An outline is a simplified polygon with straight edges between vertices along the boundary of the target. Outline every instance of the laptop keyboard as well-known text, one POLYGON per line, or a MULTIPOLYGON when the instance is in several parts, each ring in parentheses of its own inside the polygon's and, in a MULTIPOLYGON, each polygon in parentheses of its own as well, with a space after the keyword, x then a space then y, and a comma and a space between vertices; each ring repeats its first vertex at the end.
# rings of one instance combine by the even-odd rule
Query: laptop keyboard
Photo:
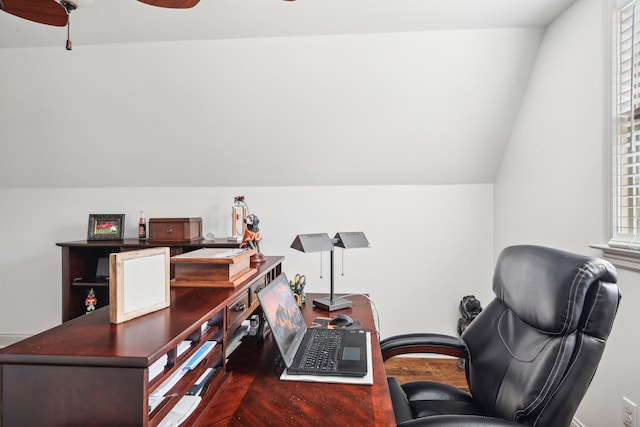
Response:
POLYGON ((331 372, 336 370, 337 353, 341 346, 342 333, 338 331, 327 329, 319 329, 314 330, 308 347, 299 364, 299 369, 308 369, 331 372))

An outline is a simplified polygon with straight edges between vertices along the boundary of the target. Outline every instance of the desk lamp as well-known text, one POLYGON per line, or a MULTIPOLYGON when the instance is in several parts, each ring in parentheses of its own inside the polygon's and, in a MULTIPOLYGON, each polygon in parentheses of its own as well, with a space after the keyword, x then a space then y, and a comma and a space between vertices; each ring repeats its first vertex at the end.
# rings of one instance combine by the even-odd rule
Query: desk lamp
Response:
POLYGON ((306 234, 297 235, 290 247, 305 253, 312 252, 331 251, 330 266, 330 296, 313 300, 314 306, 330 312, 336 310, 351 307, 353 301, 334 296, 334 247, 339 247, 343 249, 360 248, 371 247, 363 232, 338 232, 332 240, 326 233, 306 234))

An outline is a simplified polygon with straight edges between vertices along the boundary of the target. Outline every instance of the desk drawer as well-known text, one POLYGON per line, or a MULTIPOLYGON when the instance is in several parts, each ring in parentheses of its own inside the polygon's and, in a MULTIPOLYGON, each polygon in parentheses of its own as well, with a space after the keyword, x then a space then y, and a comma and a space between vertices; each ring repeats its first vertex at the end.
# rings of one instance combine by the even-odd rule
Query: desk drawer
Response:
POLYGON ((251 305, 257 301, 257 293, 266 287, 267 283, 266 277, 263 276, 258 280, 254 283, 251 286, 249 290, 249 299, 251 305))
POLYGON ((227 330, 235 328, 237 322, 242 320, 244 316, 248 313, 249 307, 249 292, 245 292, 238 298, 227 306, 227 330))

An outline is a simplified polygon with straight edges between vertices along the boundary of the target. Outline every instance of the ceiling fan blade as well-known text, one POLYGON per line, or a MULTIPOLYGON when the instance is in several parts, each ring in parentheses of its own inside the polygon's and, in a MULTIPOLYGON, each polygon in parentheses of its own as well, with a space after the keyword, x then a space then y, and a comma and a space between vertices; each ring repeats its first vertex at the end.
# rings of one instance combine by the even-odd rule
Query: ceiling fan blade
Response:
POLYGON ((141 2, 150 5, 167 8, 191 8, 197 5, 200 0, 138 0, 141 2))
POLYGON ((68 14, 65 8, 59 3, 54 0, 0 0, 0 8, 6 12, 19 17, 38 23, 56 26, 66 26, 68 21, 68 14))

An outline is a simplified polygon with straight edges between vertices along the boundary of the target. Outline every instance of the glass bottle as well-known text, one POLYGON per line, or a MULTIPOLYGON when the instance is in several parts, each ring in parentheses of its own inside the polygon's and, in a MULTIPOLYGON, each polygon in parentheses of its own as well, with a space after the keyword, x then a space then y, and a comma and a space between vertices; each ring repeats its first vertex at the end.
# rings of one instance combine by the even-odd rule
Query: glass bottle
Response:
POLYGON ((144 215, 144 211, 141 211, 140 214, 139 226, 138 233, 139 239, 146 239, 146 223, 144 215))

